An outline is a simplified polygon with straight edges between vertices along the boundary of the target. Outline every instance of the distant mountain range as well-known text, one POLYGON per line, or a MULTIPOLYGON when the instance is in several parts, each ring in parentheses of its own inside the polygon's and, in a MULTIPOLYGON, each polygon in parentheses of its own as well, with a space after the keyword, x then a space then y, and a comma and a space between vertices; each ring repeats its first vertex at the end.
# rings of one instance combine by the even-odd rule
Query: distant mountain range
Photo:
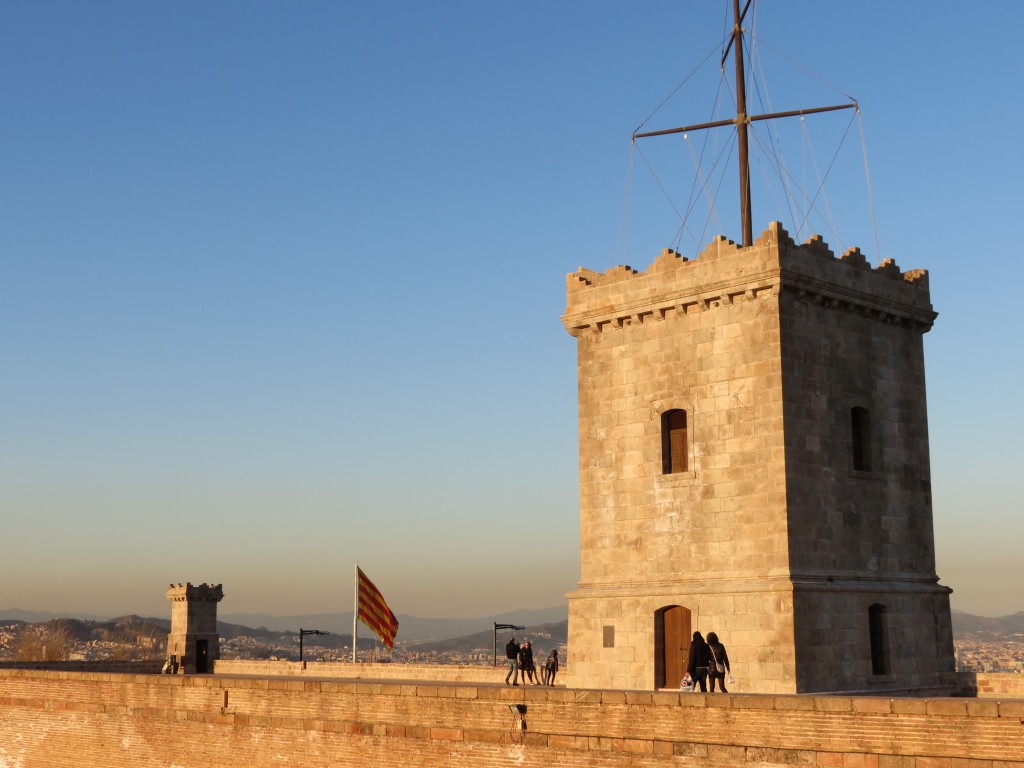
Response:
POLYGON ((1024 635, 1024 610, 1011 615, 995 618, 981 617, 954 610, 952 614, 954 637, 963 634, 1020 635, 1024 635))
MULTIPOLYGON (((399 629, 399 639, 407 643, 440 641, 481 632, 493 633, 494 624, 512 624, 531 627, 544 624, 568 620, 568 606, 562 606, 544 609, 521 610, 479 618, 452 618, 430 619, 398 613, 399 629)), ((339 634, 344 633, 351 635, 353 623, 353 612, 338 614, 306 614, 280 617, 267 614, 226 614, 218 616, 218 620, 269 630, 297 632, 300 628, 319 629, 339 634)), ((362 626, 358 629, 361 637, 365 631, 369 634, 370 630, 362 626)))
MULTIPOLYGON (((170 629, 170 619, 154 619, 131 615, 106 620, 84 619, 33 612, 12 610, 0 612, 0 626, 45 624, 55 620, 60 622, 68 636, 77 642, 120 640, 142 648, 160 648, 170 629)), ((496 631, 493 621, 489 630, 457 637, 423 642, 411 637, 402 638, 402 644, 407 650, 424 653, 469 653, 482 650, 503 651, 509 633, 514 632, 520 640, 529 638, 539 653, 566 644, 568 619, 530 627, 524 631, 504 629, 496 631)), ((298 630, 289 628, 279 630, 263 627, 255 628, 218 620, 218 632, 223 642, 240 637, 250 638, 266 652, 291 658, 289 648, 297 642, 298 630)), ((338 649, 351 647, 351 624, 348 631, 329 631, 327 635, 307 640, 307 647, 338 649)), ((377 639, 367 628, 359 637, 359 647, 367 649, 375 647, 377 639)))
MULTIPOLYGON (((544 609, 515 611, 503 614, 478 618, 427 619, 399 614, 399 640, 423 651, 448 651, 490 647, 494 642, 494 624, 512 624, 528 628, 527 636, 537 640, 564 643, 567 630, 568 609, 566 605, 544 609)), ((219 630, 225 638, 241 635, 270 636, 280 633, 297 633, 299 629, 317 629, 337 635, 351 636, 352 616, 350 612, 346 614, 306 614, 287 616, 275 616, 267 614, 224 614, 218 617, 219 630)), ((997 618, 982 617, 955 610, 951 613, 954 637, 973 635, 1024 637, 1024 611, 997 618)), ((13 622, 36 623, 62 618, 105 623, 148 623, 169 629, 169 619, 123 616, 114 619, 86 614, 71 615, 16 609, 0 610, 0 624, 13 622)), ((372 632, 362 625, 359 630, 360 640, 372 637, 372 632)), ((499 640, 514 631, 503 628, 497 631, 499 640)))
MULTIPOLYGON (((532 627, 568 620, 568 606, 562 606, 545 609, 521 610, 480 618, 467 618, 427 619, 399 613, 399 640, 405 643, 431 643, 485 632, 492 636, 495 623, 532 627)), ((276 616, 268 614, 218 614, 218 624, 224 636, 242 634, 241 630, 252 628, 251 635, 283 632, 297 633, 301 629, 317 629, 337 635, 352 635, 353 612, 276 616)), ((125 621, 134 617, 120 617, 116 619, 86 614, 62 614, 14 609, 0 610, 0 623, 16 621, 27 623, 37 623, 59 618, 65 618, 96 622, 125 621)), ((359 627, 359 637, 372 637, 372 632, 364 626, 359 627)), ((165 623, 169 628, 169 619, 146 619, 154 623, 165 623)))

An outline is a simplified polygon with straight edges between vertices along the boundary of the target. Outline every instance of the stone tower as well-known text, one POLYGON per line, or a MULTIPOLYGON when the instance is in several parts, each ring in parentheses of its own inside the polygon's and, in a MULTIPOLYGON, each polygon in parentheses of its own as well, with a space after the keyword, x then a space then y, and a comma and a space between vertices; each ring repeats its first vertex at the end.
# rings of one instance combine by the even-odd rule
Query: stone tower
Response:
POLYGON ((581 579, 569 599, 569 686, 631 689, 678 688, 693 630, 717 632, 727 648, 733 672, 743 692, 788 693, 839 691, 946 691, 954 669, 949 589, 938 584, 934 552, 922 336, 934 322, 926 270, 903 272, 889 259, 873 269, 856 248, 837 259, 818 236, 799 246, 775 222, 748 248, 718 237, 693 262, 666 249, 644 273, 620 266, 601 274, 583 268, 568 276, 565 327, 578 341, 581 536, 581 579))
POLYGON ((167 653, 173 671, 180 673, 196 673, 203 674, 212 672, 213 662, 219 658, 219 636, 217 630, 217 603, 223 599, 222 585, 180 583, 170 585, 165 595, 172 605, 171 620, 171 629, 168 639, 167 653))

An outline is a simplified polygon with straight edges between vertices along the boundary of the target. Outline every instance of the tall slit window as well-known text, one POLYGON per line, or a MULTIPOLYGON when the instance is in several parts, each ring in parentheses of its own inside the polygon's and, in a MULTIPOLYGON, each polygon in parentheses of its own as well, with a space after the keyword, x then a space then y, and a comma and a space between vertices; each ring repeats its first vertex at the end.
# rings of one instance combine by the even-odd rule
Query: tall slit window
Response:
POLYGON ((679 409, 673 409, 662 413, 663 474, 670 474, 688 471, 688 455, 687 414, 685 410, 679 409))
POLYGON ((853 470, 870 472, 872 468, 871 455, 871 432, 870 415, 867 409, 860 407, 854 407, 851 411, 853 470))
POLYGON ((888 675, 890 666, 889 662, 888 643, 886 623, 886 607, 879 604, 874 604, 869 607, 869 629, 871 652, 872 675, 888 675))

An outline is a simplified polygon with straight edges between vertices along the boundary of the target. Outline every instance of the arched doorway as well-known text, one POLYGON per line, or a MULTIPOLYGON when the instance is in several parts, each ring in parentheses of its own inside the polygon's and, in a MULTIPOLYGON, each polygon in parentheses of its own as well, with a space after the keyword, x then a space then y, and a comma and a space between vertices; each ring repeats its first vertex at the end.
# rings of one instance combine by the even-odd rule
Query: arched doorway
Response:
POLYGON ((208 673, 208 640, 201 639, 196 641, 196 674, 204 674, 208 673))
POLYGON ((655 612, 655 688, 677 688, 686 670, 691 632, 691 613, 689 609, 681 606, 667 606, 655 612))

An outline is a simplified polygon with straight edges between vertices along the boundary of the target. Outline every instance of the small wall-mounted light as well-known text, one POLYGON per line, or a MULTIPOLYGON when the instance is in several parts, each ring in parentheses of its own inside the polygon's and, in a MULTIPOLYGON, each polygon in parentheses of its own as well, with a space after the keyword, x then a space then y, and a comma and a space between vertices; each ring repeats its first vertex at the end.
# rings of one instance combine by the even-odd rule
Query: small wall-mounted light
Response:
POLYGON ((525 732, 527 729, 527 725, 525 719, 525 715, 527 711, 527 705, 523 704, 510 704, 509 709, 513 714, 518 716, 518 730, 525 732))

